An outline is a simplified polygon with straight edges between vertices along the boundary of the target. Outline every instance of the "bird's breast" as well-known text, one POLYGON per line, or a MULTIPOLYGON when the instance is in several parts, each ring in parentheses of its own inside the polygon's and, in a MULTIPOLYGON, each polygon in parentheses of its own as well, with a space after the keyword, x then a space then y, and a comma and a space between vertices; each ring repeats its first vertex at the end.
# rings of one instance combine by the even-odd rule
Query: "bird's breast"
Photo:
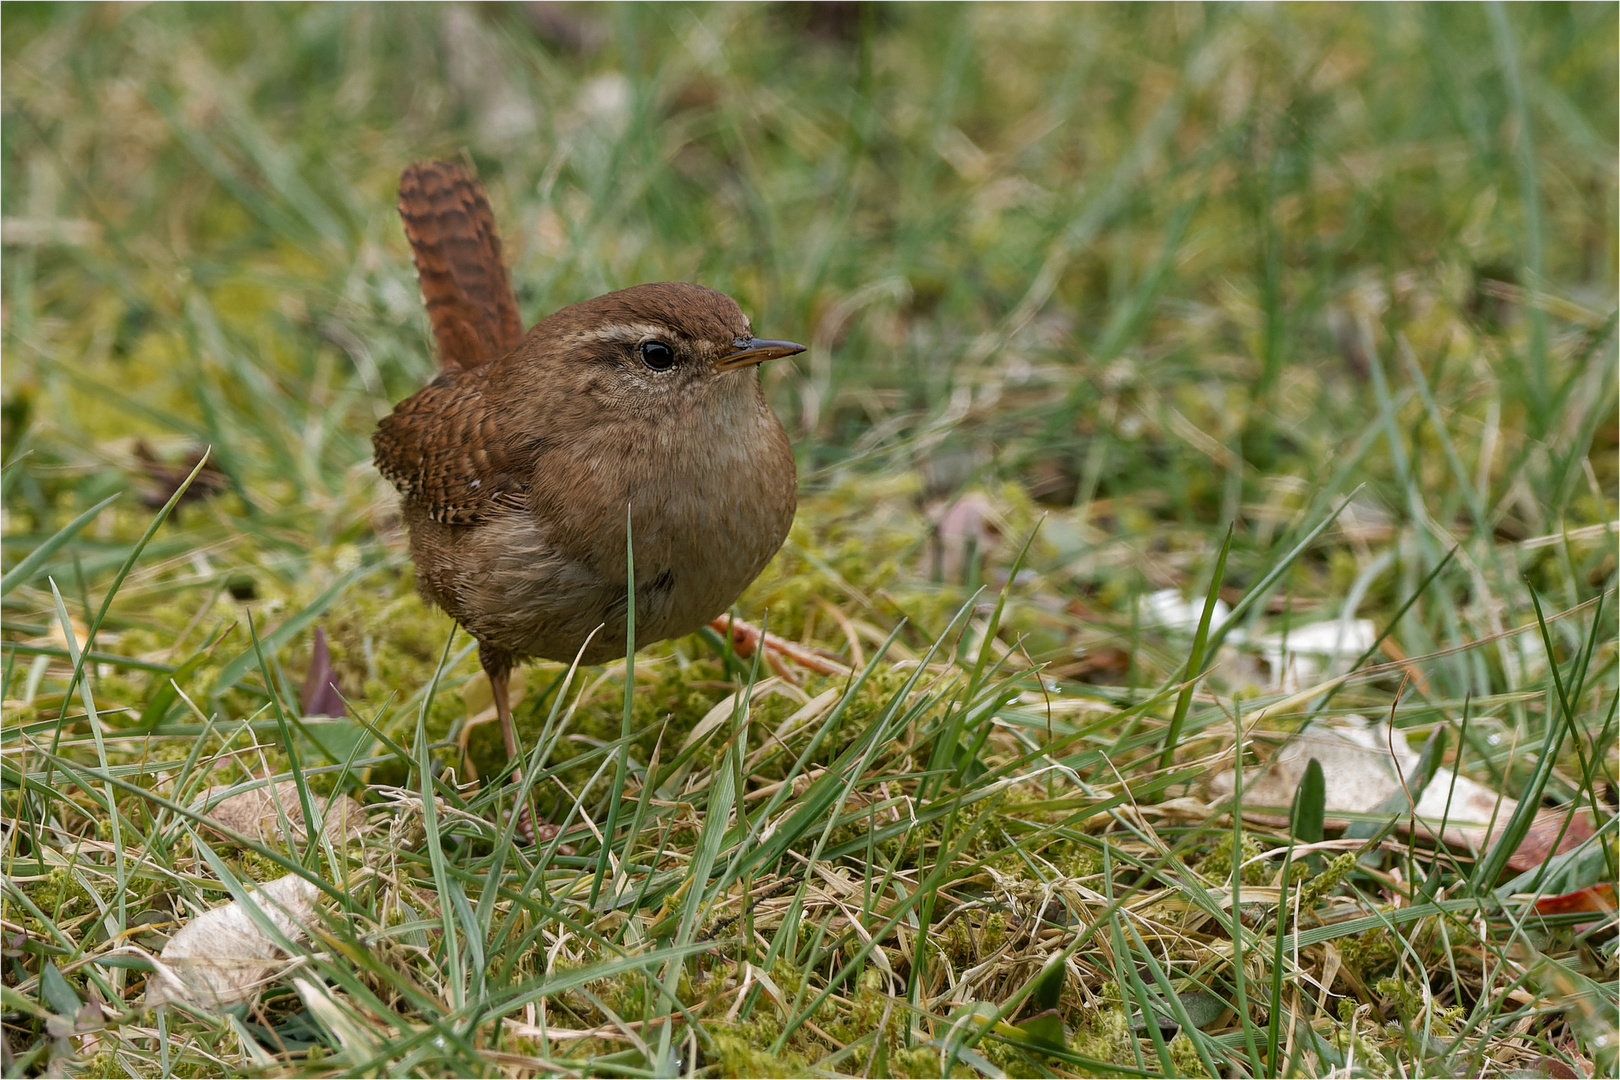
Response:
POLYGON ((796 477, 791 448, 779 421, 761 399, 758 408, 705 424, 627 425, 621 431, 608 426, 570 447, 560 447, 541 462, 535 481, 537 525, 575 558, 600 574, 604 622, 622 622, 627 572, 625 521, 628 515, 637 587, 637 640, 643 644, 693 631, 726 610, 767 564, 787 535, 796 506, 796 477))

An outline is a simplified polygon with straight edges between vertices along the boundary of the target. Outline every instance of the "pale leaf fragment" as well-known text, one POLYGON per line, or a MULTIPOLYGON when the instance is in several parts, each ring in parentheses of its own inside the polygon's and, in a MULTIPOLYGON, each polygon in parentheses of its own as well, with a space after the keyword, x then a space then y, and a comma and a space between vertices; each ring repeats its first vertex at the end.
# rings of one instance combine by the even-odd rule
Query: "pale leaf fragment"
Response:
MULTIPOLYGON (((302 807, 295 781, 285 781, 272 787, 250 790, 226 798, 208 812, 208 818, 222 826, 267 844, 283 843, 282 826, 283 815, 297 842, 302 843, 308 838, 302 807)), ((359 838, 364 825, 364 812, 360 804, 348 795, 340 795, 332 799, 311 793, 311 805, 321 817, 323 832, 332 843, 340 845, 349 840, 359 838)), ((226 789, 215 787, 204 792, 204 803, 226 789)))
MULTIPOLYGON (((1245 770, 1244 791, 1245 814, 1271 824, 1287 824, 1285 816, 1311 758, 1318 759, 1325 773, 1327 826, 1343 829, 1350 821, 1332 815, 1372 813, 1393 796, 1403 793, 1402 775, 1411 775, 1420 758, 1399 731, 1391 738, 1387 727, 1352 715, 1332 724, 1312 727, 1287 742, 1263 767, 1245 770), (1273 813, 1249 813, 1250 807, 1273 809, 1273 813)), ((1501 793, 1442 766, 1419 796, 1416 808, 1418 834, 1477 855, 1483 854, 1502 832, 1519 804, 1501 793)), ((1541 864, 1557 842, 1556 853, 1566 852, 1593 834, 1590 816, 1579 812, 1564 831, 1565 810, 1545 809, 1538 811, 1525 838, 1508 861, 1509 869, 1522 870, 1541 864)), ((1217 803, 1233 794, 1233 773, 1229 770, 1209 779, 1209 801, 1217 803)), ((1402 814, 1396 826, 1405 832, 1409 819, 1402 814)))
MULTIPOLYGON (((184 1002, 207 1008, 218 1008, 251 1000, 286 958, 283 949, 260 926, 241 902, 233 901, 191 920, 165 945, 148 986, 147 1005, 154 1008, 173 1002, 184 1002)), ((248 893, 283 938, 294 943, 305 939, 307 926, 315 919, 316 886, 300 876, 286 875, 248 893)))
MULTIPOLYGON (((1245 806, 1274 808, 1280 815, 1286 815, 1310 760, 1315 757, 1323 767, 1325 786, 1325 808, 1330 816, 1329 827, 1343 828, 1349 823, 1344 819, 1331 820, 1331 814, 1371 812, 1401 787, 1396 758, 1392 758, 1384 726, 1369 726, 1363 718, 1351 716, 1338 723, 1310 728, 1289 740, 1264 767, 1245 770, 1243 798, 1245 806)), ((1208 792, 1212 803, 1232 796, 1234 788, 1233 774, 1230 770, 1210 778, 1208 792)), ((1401 772, 1409 771, 1419 758, 1399 736, 1393 741, 1401 772)))

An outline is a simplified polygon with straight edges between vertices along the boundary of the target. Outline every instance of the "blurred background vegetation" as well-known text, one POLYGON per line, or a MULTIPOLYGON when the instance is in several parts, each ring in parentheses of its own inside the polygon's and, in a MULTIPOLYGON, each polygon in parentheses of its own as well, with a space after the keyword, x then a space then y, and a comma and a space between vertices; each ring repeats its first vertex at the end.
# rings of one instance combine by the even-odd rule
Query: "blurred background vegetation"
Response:
MULTIPOLYGON (((90 466, 111 439, 185 433, 214 445, 251 511, 304 508, 324 541, 359 535, 351 484, 374 420, 431 371, 424 321, 392 201, 401 164, 425 156, 470 157, 491 190, 527 318, 637 280, 696 279, 737 295, 761 327, 814 340, 808 359, 767 373, 807 472, 865 449, 924 468, 941 491, 989 476, 1018 476, 1046 503, 1146 494, 1156 516, 1214 525, 1269 497, 1279 475, 1320 486, 1377 410, 1373 380, 1350 323, 1366 314, 1396 393, 1411 383, 1384 331, 1402 333, 1452 419, 1502 432, 1482 502, 1506 531, 1543 532, 1566 507, 1553 486, 1503 505, 1505 467, 1537 444, 1566 456, 1591 429, 1604 375, 1579 360, 1615 305, 1615 6, 863 6, 75 6, 6 4, 4 75, 6 454, 33 448, 37 464, 90 466)), ((65 504, 59 484, 21 480, 11 528, 44 529, 104 487, 75 480, 65 504)), ((1368 463, 1385 480, 1394 464, 1377 452, 1368 463)), ((1612 485, 1612 453, 1593 460, 1612 485)))

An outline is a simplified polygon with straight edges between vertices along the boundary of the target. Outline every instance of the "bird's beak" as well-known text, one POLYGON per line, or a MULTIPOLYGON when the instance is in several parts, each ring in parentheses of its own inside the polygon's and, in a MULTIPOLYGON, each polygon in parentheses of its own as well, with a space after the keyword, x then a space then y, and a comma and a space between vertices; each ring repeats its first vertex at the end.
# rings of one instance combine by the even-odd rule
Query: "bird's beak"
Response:
POLYGON ((806 346, 789 341, 752 338, 739 338, 734 341, 736 351, 716 360, 716 367, 722 371, 729 371, 744 367, 756 365, 765 361, 793 355, 806 351, 806 346))

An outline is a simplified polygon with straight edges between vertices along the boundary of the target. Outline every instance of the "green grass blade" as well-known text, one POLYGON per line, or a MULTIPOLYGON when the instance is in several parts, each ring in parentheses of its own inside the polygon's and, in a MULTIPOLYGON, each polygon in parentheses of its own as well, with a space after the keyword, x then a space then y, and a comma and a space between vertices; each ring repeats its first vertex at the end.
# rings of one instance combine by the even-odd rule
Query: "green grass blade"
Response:
POLYGON ((1564 720, 1569 714, 1554 650, 1537 594, 1530 590, 1538 623, 1546 649, 1550 678, 1555 687, 1554 708, 1547 717, 1544 738, 1532 776, 1520 796, 1516 808, 1483 858, 1476 865, 1470 882, 1476 890, 1485 891, 1493 886, 1527 834, 1540 807, 1542 794, 1551 779, 1566 728, 1564 720))
MULTIPOLYGON (((426 726, 428 705, 433 696, 431 688, 419 709, 413 747, 423 814, 424 840, 436 893, 439 898, 439 919, 442 932, 441 955, 452 1009, 460 1009, 466 1002, 466 977, 454 909, 444 899, 449 896, 448 870, 442 843, 426 726)), ((436 684, 443 670, 453 639, 452 634, 446 641, 432 680, 436 684)))
POLYGON ((1188 658, 1183 669, 1185 681, 1177 700, 1175 709, 1164 737, 1164 747, 1160 754, 1159 763, 1161 769, 1168 769, 1172 766, 1194 690, 1202 674, 1204 657, 1212 619, 1235 530, 1235 524, 1229 527, 1216 561, 1188 658))
POLYGON ((636 650, 635 624, 636 614, 636 598, 631 508, 627 504, 625 517, 626 537, 626 635, 625 680, 622 702, 620 741, 602 840, 590 889, 589 904, 595 907, 614 845, 623 792, 628 772, 629 742, 633 735, 632 722, 635 681, 634 655, 636 650))
POLYGON ((1325 816, 1325 779, 1321 763, 1313 756, 1308 762, 1296 795, 1291 815, 1290 833, 1295 839, 1306 844, 1318 843, 1323 839, 1325 816))
POLYGON ((0 596, 6 595, 19 585, 31 579, 40 568, 81 530, 120 497, 121 493, 105 498, 80 514, 27 555, 0 578, 0 596))
POLYGON ((1257 1048, 1253 1023, 1249 1013, 1245 969, 1244 927, 1241 920, 1241 886, 1243 855, 1243 744, 1244 730, 1239 710, 1233 714, 1237 741, 1232 808, 1231 851, 1231 904, 1227 915, 1227 926, 1233 946, 1232 975, 1235 997, 1235 1006, 1253 1076, 1262 1076, 1264 1072, 1257 1048))

